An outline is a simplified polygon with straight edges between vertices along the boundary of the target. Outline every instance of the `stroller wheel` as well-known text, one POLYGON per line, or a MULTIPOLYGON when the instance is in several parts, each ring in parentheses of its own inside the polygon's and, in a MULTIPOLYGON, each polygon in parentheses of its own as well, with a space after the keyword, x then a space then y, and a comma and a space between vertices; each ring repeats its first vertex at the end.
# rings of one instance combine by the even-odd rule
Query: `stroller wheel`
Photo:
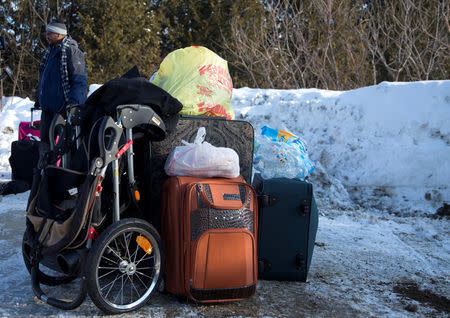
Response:
MULTIPOLYGON (((75 276, 69 276, 56 271, 49 268, 42 264, 40 264, 38 269, 39 281, 43 284, 49 286, 55 286, 69 283, 75 279, 75 276)), ((29 244, 27 244, 28 240, 28 235, 25 231, 22 243, 22 254, 25 266, 31 275, 31 265, 30 256, 31 248, 29 244)))
POLYGON ((92 301, 104 312, 108 314, 114 314, 127 312, 138 309, 144 305, 158 288, 160 282, 163 265, 163 255, 161 239, 155 228, 144 220, 133 218, 127 218, 109 225, 95 242, 89 254, 86 266, 87 288, 92 301))

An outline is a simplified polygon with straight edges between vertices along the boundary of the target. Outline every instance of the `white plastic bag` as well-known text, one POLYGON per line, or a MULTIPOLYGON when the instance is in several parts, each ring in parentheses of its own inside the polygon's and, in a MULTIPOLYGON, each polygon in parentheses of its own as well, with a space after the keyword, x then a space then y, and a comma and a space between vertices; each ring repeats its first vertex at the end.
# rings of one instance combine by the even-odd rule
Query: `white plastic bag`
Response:
POLYGON ((216 147, 205 141, 206 131, 204 127, 200 127, 197 133, 194 143, 189 143, 183 140, 182 141, 184 145, 175 147, 169 155, 164 167, 167 175, 174 176, 214 177, 219 177, 234 178, 238 176, 240 172, 239 163, 239 156, 232 148, 216 147))

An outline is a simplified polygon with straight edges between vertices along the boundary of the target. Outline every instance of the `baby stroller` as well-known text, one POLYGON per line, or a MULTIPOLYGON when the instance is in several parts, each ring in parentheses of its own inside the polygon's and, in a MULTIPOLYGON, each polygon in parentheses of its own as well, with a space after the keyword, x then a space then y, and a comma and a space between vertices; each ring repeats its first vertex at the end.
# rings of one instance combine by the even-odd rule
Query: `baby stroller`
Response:
POLYGON ((158 288, 164 266, 164 256, 160 235, 152 225, 143 219, 139 188, 135 175, 135 155, 133 147, 134 140, 139 132, 152 140, 162 140, 167 132, 164 123, 152 108, 145 105, 134 104, 117 106, 117 116, 102 116, 91 128, 84 138, 79 129, 83 121, 82 108, 78 105, 70 108, 66 120, 60 115, 53 120, 50 130, 51 149, 41 145, 39 166, 36 170, 27 206, 27 226, 23 240, 22 249, 25 264, 31 275, 33 291, 39 299, 55 307, 68 310, 78 307, 88 294, 97 307, 106 313, 115 314, 135 310, 143 306, 158 288), (76 297, 70 300, 48 297, 41 288, 41 284, 52 286, 68 283, 76 278, 80 278, 80 287, 76 297))

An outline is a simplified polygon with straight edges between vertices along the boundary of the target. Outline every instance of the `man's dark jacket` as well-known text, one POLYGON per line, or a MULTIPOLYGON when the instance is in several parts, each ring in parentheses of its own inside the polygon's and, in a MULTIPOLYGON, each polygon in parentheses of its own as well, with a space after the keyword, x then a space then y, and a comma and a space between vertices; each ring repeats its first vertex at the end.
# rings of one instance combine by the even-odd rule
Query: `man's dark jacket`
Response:
POLYGON ((51 46, 51 50, 44 70, 40 72, 39 76, 38 95, 38 101, 41 109, 56 112, 62 112, 68 104, 83 104, 86 98, 87 85, 86 66, 84 54, 78 47, 77 42, 69 37, 69 47, 67 51, 67 59, 68 79, 70 86, 68 101, 65 101, 62 84, 61 67, 61 45, 51 46))

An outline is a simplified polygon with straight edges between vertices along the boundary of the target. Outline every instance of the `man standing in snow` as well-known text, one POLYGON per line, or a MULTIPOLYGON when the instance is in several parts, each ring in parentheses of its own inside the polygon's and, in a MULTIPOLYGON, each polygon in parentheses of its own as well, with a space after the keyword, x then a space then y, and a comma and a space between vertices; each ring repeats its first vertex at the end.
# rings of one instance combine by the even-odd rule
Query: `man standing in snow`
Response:
POLYGON ((49 127, 55 114, 65 114, 65 110, 68 105, 75 104, 83 104, 86 98, 87 85, 86 66, 84 54, 78 47, 77 42, 67 35, 67 29, 65 24, 59 19, 54 19, 46 28, 46 38, 49 45, 41 60, 39 70, 39 79, 37 97, 35 107, 42 110, 41 119, 40 136, 42 141, 49 144, 49 127))

